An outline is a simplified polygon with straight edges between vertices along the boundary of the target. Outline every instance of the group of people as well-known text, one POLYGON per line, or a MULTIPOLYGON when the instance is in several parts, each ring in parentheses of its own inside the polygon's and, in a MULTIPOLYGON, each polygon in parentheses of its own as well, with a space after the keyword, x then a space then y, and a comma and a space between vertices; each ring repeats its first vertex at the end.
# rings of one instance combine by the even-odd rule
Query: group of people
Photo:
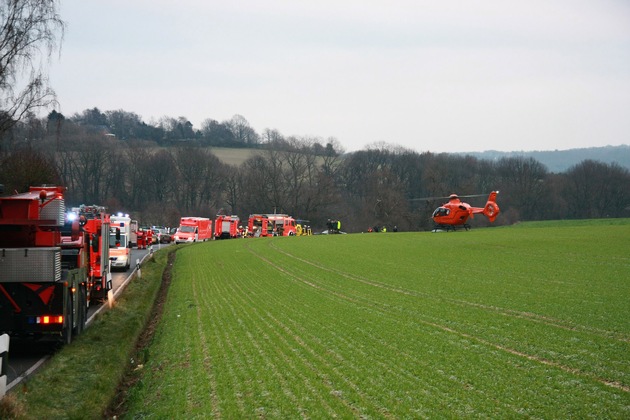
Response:
MULTIPOLYGON (((334 220, 328 219, 327 224, 328 233, 332 234, 341 233, 341 222, 338 220, 334 220)), ((380 226, 376 225, 368 228, 367 233, 378 232, 386 233, 388 230, 385 225, 380 226)), ((398 228, 395 224, 392 229, 393 232, 398 232, 398 228)))
POLYGON ((334 220, 328 219, 327 224, 328 233, 331 234, 337 234, 341 232, 341 222, 338 220, 334 220))
POLYGON ((145 249, 153 243, 153 233, 152 229, 138 229, 137 234, 137 249, 145 249))
MULTIPOLYGON (((386 233, 387 231, 387 227, 384 225, 380 227, 377 225, 373 227, 369 227, 367 231, 369 233, 375 232, 379 232, 386 233)), ((392 230, 394 231, 392 232, 397 232, 398 230, 397 226, 395 225, 392 230)))

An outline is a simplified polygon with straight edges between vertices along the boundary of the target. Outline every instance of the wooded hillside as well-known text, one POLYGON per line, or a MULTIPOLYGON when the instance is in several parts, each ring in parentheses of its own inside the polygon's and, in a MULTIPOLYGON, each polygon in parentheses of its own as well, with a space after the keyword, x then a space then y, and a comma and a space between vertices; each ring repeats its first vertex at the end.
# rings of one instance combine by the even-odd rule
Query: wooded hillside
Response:
MULTIPOLYGON (((422 153, 384 144, 347 154, 335 139, 283 137, 278 131, 268 131, 261 136, 243 126, 218 123, 230 131, 236 148, 216 148, 217 144, 197 132, 193 138, 177 136, 178 125, 150 127, 143 123, 115 122, 127 113, 89 110, 68 120, 55 112, 44 120, 33 118, 17 125, 4 136, 1 149, 0 183, 4 183, 7 191, 23 191, 30 185, 58 183, 69 187, 69 204, 99 204, 107 206, 111 212, 125 211, 148 225, 176 225, 182 215, 212 217, 218 213, 237 214, 243 219, 252 213, 282 212, 309 221, 315 230, 324 229, 327 218, 341 219, 345 231, 360 232, 374 226, 397 226, 399 230, 419 230, 432 228, 431 212, 445 200, 422 201, 416 198, 446 196, 450 194, 485 194, 499 189, 498 203, 502 211, 496 224, 549 219, 618 217, 630 216, 630 170, 618 164, 588 159, 576 163, 558 174, 533 157, 513 156, 485 159, 469 155, 422 153), (143 126, 147 133, 161 133, 159 141, 129 135, 143 126), (112 127, 123 130, 114 135, 112 127), (238 138, 237 132, 250 133, 238 138)), ((475 218, 472 226, 483 226, 489 223, 483 218, 475 218)))

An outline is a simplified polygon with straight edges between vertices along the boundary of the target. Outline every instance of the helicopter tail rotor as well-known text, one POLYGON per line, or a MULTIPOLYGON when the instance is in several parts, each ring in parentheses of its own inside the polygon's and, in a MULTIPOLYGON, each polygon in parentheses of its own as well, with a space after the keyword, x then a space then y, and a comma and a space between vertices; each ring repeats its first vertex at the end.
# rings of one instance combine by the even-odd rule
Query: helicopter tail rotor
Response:
POLYGON ((489 194, 488 200, 483 210, 483 214, 488 218, 490 222, 494 222, 494 221, 500 212, 500 209, 496 202, 496 197, 499 191, 494 191, 489 194))

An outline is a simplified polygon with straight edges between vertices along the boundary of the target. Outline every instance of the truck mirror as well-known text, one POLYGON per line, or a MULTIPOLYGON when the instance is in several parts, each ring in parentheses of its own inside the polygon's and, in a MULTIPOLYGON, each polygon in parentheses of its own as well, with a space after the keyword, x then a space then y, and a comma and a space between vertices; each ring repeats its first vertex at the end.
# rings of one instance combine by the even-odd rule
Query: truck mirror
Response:
POLYGON ((99 250, 99 238, 98 234, 95 234, 92 239, 92 249, 94 253, 97 253, 99 250))

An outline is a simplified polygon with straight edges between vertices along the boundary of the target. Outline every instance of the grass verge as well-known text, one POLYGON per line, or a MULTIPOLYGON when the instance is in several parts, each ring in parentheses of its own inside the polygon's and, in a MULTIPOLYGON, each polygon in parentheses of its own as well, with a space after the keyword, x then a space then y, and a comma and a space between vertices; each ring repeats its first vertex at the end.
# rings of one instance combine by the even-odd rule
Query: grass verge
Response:
POLYGON ((120 384, 124 382, 125 374, 138 365, 132 358, 139 338, 150 322, 152 310, 162 284, 162 279, 169 256, 176 250, 168 249, 156 252, 142 267, 142 277, 133 279, 116 303, 114 308, 101 314, 87 330, 69 345, 64 347, 34 376, 26 380, 7 395, 0 405, 0 418, 29 419, 102 418, 109 414, 109 408, 116 399, 120 384))

